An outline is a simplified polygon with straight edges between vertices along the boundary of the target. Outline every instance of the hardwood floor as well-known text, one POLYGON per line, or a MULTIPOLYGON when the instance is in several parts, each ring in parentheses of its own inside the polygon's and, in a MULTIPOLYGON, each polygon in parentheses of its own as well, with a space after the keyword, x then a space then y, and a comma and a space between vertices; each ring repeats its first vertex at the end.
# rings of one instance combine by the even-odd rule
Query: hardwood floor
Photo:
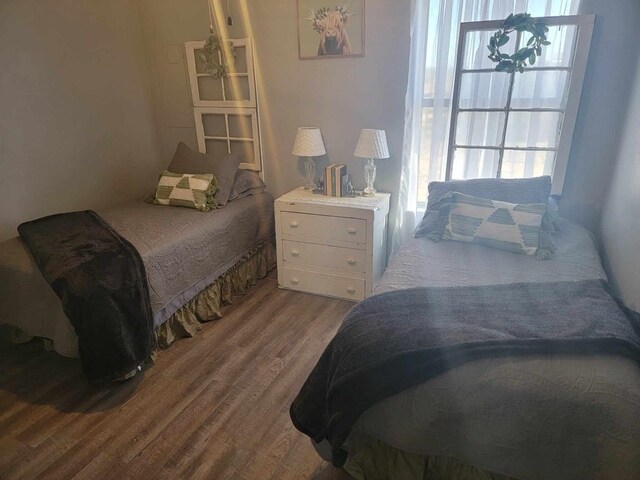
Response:
POLYGON ((224 310, 224 319, 207 324, 195 338, 180 340, 168 349, 160 352, 153 368, 123 384, 100 387, 87 385, 78 362, 43 350, 41 342, 33 341, 24 345, 11 345, 6 338, 0 338, 0 479, 167 479, 186 478, 221 479, 346 479, 351 477, 320 460, 307 437, 295 430, 289 418, 289 405, 326 344, 353 303, 277 289, 276 278, 272 275, 258 284, 224 310))

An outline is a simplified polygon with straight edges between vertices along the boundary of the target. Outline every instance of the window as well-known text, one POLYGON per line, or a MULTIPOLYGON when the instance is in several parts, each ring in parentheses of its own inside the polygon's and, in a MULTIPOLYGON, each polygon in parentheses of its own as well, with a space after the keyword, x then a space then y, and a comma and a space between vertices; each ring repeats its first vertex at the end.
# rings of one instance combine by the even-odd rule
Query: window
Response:
MULTIPOLYGON (((551 45, 545 47, 536 64, 527 68, 524 73, 505 73, 495 72, 493 63, 487 58, 486 47, 490 36, 501 26, 502 21, 469 22, 461 24, 457 55, 445 172, 445 179, 463 179, 487 177, 518 178, 545 175, 553 175, 553 193, 561 193, 588 55, 593 23, 593 16, 560 16, 543 19, 550 30, 548 35, 551 45)), ((531 34, 514 32, 505 53, 512 53, 526 44, 531 34)))

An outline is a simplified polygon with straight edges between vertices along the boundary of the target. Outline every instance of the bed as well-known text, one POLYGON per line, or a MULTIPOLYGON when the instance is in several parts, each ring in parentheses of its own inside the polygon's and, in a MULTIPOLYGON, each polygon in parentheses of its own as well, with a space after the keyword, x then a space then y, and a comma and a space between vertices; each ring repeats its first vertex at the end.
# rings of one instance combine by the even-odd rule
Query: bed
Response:
MULTIPOLYGON (((532 355, 478 360, 453 369, 433 379, 380 402, 365 412, 356 423, 346 444, 358 459, 346 468, 356 473, 375 449, 376 439, 393 448, 384 452, 392 458, 405 451, 425 457, 452 457, 464 464, 520 479, 570 480, 599 479, 638 479, 640 474, 640 365, 618 356, 559 355, 555 356, 532 355)), ((516 282, 548 282, 570 280, 607 279, 589 231, 577 225, 562 220, 559 232, 552 237, 558 249, 553 259, 542 261, 490 248, 458 242, 435 243, 425 238, 411 238, 392 260, 376 289, 376 293, 421 286, 456 286, 506 284, 516 282)))
MULTIPOLYGON (((587 230, 566 220, 553 219, 554 203, 546 207, 551 182, 549 176, 530 179, 484 179, 430 183, 427 212, 415 234, 422 237, 409 239, 394 256, 371 296, 353 308, 306 380, 291 407, 293 425, 313 439, 317 452, 337 466, 343 466, 354 478, 446 478, 450 480, 511 479, 530 480, 640 479, 640 317, 621 306, 613 297, 593 239, 587 230), (536 238, 546 255, 523 255, 464 241, 432 241, 446 237, 433 234, 453 220, 451 198, 467 196, 475 207, 504 210, 493 201, 512 203, 513 212, 540 205, 536 238), (620 324, 625 334, 611 333, 620 324), (617 341, 624 348, 612 348, 617 341)), ((464 228, 477 218, 466 216, 464 228)))
MULTIPOLYGON (((193 334, 203 321, 219 318, 219 305, 233 293, 239 293, 274 266, 275 256, 272 243, 273 231, 273 198, 265 192, 230 201, 225 207, 208 212, 201 212, 191 209, 153 205, 139 199, 96 212, 137 249, 143 261, 147 273, 153 321, 160 346, 168 345, 177 337, 193 334)), ((41 337, 52 340, 54 350, 65 356, 78 357, 77 337, 62 309, 60 301, 38 269, 31 254, 19 236, 0 244, 0 311, 2 315, 0 321, 18 328, 22 338, 41 337)))

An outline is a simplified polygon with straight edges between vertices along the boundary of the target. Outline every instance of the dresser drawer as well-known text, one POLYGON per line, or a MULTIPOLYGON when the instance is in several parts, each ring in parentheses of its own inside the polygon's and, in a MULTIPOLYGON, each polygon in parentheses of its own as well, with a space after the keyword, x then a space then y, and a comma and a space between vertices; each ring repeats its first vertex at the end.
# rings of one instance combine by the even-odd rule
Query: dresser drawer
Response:
POLYGON ((281 286, 292 289, 307 292, 359 301, 365 299, 365 283, 363 279, 356 279, 347 277, 307 271, 284 267, 282 274, 283 281, 281 286))
POLYGON ((292 212, 281 212, 281 233, 285 234, 311 238, 361 244, 366 244, 366 220, 343 217, 338 217, 292 212))
POLYGON ((355 272, 364 273, 366 270, 366 255, 364 250, 360 250, 347 248, 299 242, 287 240, 283 240, 282 245, 282 257, 286 266, 303 265, 309 265, 341 270, 348 272, 355 272))

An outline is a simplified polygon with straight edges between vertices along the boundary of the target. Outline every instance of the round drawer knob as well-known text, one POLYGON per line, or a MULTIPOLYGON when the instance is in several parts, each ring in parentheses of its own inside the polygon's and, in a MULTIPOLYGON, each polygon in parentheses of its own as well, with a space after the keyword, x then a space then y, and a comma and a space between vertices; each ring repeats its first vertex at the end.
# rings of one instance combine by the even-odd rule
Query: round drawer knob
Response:
POLYGON ((348 264, 354 266, 352 265, 356 265, 357 261, 353 258, 348 258, 347 261, 348 264))
POLYGON ((353 286, 348 286, 346 289, 346 290, 349 294, 353 294, 357 291, 356 290, 353 286))
POLYGON ((356 228, 352 227, 349 227, 347 230, 348 233, 351 234, 356 234, 357 232, 356 228))
POLYGON ((295 221, 291 221, 289 225, 290 225, 291 228, 296 228, 298 227, 298 223, 295 221))
POLYGON ((300 252, 296 250, 292 250, 291 252, 291 256, 296 257, 298 257, 300 254, 300 252))
POLYGON ((295 285, 299 284, 300 282, 298 278, 294 277, 292 278, 291 278, 290 282, 295 285))

